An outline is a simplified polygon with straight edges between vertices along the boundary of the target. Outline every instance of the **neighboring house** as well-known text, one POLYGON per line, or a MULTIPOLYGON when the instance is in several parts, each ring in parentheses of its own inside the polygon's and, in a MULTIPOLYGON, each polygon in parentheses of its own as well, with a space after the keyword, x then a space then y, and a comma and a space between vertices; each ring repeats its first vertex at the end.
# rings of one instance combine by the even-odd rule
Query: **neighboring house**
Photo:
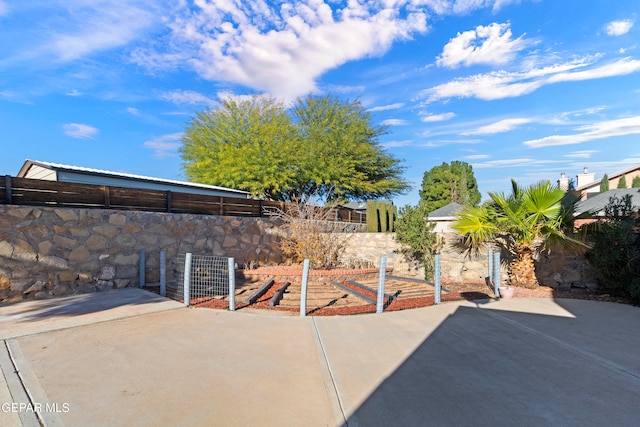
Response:
MULTIPOLYGON (((585 167, 582 174, 577 174, 575 182, 575 190, 582 195, 582 200, 586 200, 601 192, 600 191, 600 186, 602 179, 595 180, 595 174, 589 173, 587 168, 585 167)), ((640 176, 640 165, 637 165, 608 175, 609 183, 609 189, 616 189, 621 178, 624 176, 628 187, 630 187, 634 178, 640 176)), ((558 186, 566 191, 569 185, 569 178, 563 173, 558 181, 558 186)))
POLYGON ((249 198, 249 193, 245 191, 203 184, 143 176, 60 164, 42 161, 26 160, 16 177, 63 182, 99 185, 130 188, 156 190, 215 196, 238 198, 249 198))
POLYGON ((451 228, 452 223, 456 218, 457 213, 463 209, 463 206, 457 203, 453 202, 435 210, 428 214, 428 218, 430 222, 435 222, 436 225, 433 231, 446 233, 457 232, 451 228))
POLYGON ((614 189, 591 196, 577 204, 576 215, 581 215, 585 218, 576 220, 576 225, 577 227, 594 221, 604 216, 605 208, 612 198, 615 197, 619 200, 628 195, 631 197, 632 209, 637 212, 640 211, 640 188, 628 188, 624 189, 614 189))

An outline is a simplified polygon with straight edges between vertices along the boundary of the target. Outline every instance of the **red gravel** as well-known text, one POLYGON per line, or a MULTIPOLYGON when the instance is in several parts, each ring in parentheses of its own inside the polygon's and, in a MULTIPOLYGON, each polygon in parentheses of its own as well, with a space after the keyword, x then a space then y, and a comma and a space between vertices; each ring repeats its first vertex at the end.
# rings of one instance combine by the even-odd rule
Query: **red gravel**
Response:
MULTIPOLYGON (((559 298, 580 299, 621 303, 630 303, 624 299, 588 292, 557 291, 547 287, 541 286, 535 289, 516 288, 514 298, 559 298)), ((467 284, 459 286, 460 290, 456 292, 456 285, 450 283, 445 285, 454 292, 448 294, 443 293, 440 300, 444 303, 451 301, 487 299, 495 298, 492 292, 483 284, 467 284)), ((322 307, 308 307, 307 315, 320 316, 351 315, 369 313, 376 313, 376 304, 367 304, 363 300, 363 304, 339 307, 328 306, 322 307)), ((246 299, 236 299, 236 311, 248 307, 260 309, 267 311, 285 311, 299 314, 299 308, 277 307, 270 307, 269 302, 283 282, 277 282, 253 305, 246 304, 246 299)), ((434 296, 416 298, 398 299, 394 300, 385 307, 385 311, 397 311, 434 305, 434 296)), ((203 307, 217 309, 228 309, 229 305, 228 300, 218 299, 213 299, 200 302, 192 300, 192 304, 197 307, 203 307)), ((144 289, 159 293, 159 287, 147 287, 144 289)), ((375 294, 371 293, 371 297, 375 299, 375 294)))

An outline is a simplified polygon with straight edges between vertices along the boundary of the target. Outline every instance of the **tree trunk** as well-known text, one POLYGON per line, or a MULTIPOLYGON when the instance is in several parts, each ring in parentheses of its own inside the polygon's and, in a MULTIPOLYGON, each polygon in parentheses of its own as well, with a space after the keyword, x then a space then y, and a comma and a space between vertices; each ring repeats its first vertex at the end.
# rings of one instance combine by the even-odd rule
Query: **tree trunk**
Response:
POLYGON ((510 269, 510 278, 511 282, 514 286, 532 289, 539 287, 535 272, 535 265, 533 257, 533 252, 531 248, 527 246, 519 246, 516 250, 516 258, 511 262, 510 269))

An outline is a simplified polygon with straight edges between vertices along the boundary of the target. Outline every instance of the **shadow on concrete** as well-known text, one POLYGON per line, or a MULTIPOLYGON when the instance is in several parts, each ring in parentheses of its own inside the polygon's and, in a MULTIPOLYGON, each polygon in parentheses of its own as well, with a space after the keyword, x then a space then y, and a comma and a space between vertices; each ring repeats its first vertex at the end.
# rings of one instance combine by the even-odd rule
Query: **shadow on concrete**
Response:
POLYGON ((0 307, 0 323, 9 321, 16 322, 31 322, 54 317, 68 317, 98 313, 120 307, 129 307, 161 303, 167 303, 168 299, 143 289, 133 288, 124 288, 124 289, 82 294, 65 297, 19 303, 0 307))
POLYGON ((523 311, 510 301, 477 307, 461 306, 452 314, 390 375, 384 380, 352 414, 346 414, 348 426, 413 426, 418 425, 449 426, 637 426, 640 419, 640 330, 637 326, 640 319, 640 308, 604 302, 557 299, 558 312, 543 314, 523 311))

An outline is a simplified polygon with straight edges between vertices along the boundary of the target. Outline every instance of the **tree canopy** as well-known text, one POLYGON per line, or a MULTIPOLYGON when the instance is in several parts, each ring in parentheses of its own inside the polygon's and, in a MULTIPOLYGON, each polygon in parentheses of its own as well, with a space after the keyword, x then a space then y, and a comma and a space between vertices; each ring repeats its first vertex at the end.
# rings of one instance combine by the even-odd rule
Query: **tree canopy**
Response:
POLYGON ((421 204, 424 204, 428 212, 432 211, 453 202, 459 203, 464 206, 475 206, 481 201, 481 195, 478 188, 472 166, 465 162, 461 161, 452 161, 451 164, 443 163, 424 173, 420 194, 421 204))
POLYGON ((402 176, 403 170, 398 159, 387 153, 377 139, 387 131, 386 127, 374 125, 371 116, 359 102, 342 101, 330 95, 301 97, 289 111, 283 104, 271 98, 255 97, 248 99, 226 99, 215 109, 197 113, 185 130, 181 152, 184 169, 189 180, 214 185, 230 187, 249 191, 253 196, 282 201, 305 200, 312 195, 321 197, 330 202, 354 199, 361 200, 389 197, 405 192, 409 187, 402 176))

